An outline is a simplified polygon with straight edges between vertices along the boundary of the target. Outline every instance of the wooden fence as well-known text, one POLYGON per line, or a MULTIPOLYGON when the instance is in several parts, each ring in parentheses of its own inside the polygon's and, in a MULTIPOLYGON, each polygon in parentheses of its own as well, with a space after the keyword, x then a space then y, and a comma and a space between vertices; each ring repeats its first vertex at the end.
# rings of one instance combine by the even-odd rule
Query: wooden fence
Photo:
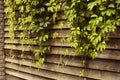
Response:
MULTIPOLYGON (((82 68, 81 60, 81 56, 71 56, 71 53, 73 50, 68 43, 64 42, 65 41, 61 42, 61 40, 64 36, 65 38, 68 33, 69 35, 69 28, 68 28, 64 25, 62 30, 60 30, 57 26, 57 24, 52 26, 50 30, 49 28, 50 35, 53 35, 53 33, 57 33, 57 37, 58 38, 54 39, 51 38, 48 43, 51 45, 51 50, 45 54, 45 62, 44 64, 39 66, 39 67, 34 66, 34 63, 37 58, 33 57, 34 53, 33 55, 32 50, 36 47, 38 46, 36 44, 35 47, 29 47, 27 44, 23 47, 25 47, 24 57, 23 55, 21 49, 22 51, 21 43, 19 37, 19 31, 20 30, 16 31, 15 39, 12 43, 10 40, 9 29, 9 27, 6 22, 7 20, 7 14, 4 18, 5 25, 4 26, 4 52, 6 57, 5 58, 5 65, 6 71, 5 69, 6 76, 6 80, 82 80, 82 79, 79 75, 80 71, 84 68, 82 68), (69 50, 69 54, 68 54, 65 56, 64 57, 64 52, 67 48, 69 50), (13 55, 10 54, 11 45, 13 45, 13 55), (61 47, 62 45, 62 49, 61 47)), ((107 43, 107 48, 104 52, 99 54, 97 58, 95 60, 91 60, 87 61, 87 67, 85 70, 85 77, 89 80, 120 80, 120 32, 120 28, 118 28, 115 33, 111 33, 107 35, 111 38, 110 39, 107 43)))

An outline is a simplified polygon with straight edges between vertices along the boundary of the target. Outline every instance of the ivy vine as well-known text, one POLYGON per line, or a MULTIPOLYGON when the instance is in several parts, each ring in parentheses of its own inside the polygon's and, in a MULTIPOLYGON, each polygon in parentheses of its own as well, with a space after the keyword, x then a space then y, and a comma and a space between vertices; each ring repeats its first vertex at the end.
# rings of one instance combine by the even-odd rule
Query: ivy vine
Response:
MULTIPOLYGON (((50 48, 45 43, 43 46, 43 42, 44 44, 48 39, 49 37, 47 31, 48 25, 50 25, 51 24, 53 20, 52 17, 54 16, 52 12, 48 11, 48 6, 47 8, 46 3, 49 1, 40 0, 42 1, 36 0, 5 0, 5 3, 7 6, 6 10, 5 10, 8 15, 8 25, 10 26, 10 30, 9 30, 11 41, 13 41, 15 36, 14 37, 15 33, 14 33, 16 29, 18 30, 22 30, 19 34, 21 41, 22 46, 24 46, 24 45, 25 43, 30 44, 31 44, 32 47, 34 44, 38 44, 39 45, 39 49, 38 49, 34 51, 35 55, 35 56, 42 55, 44 54, 42 53, 46 53, 44 52, 50 48), (30 35, 34 33, 34 34, 38 34, 39 35, 32 37, 34 36, 30 35)), ((36 64, 38 65, 44 62, 44 58, 40 58, 36 64)), ((23 47, 22 51, 24 52, 24 47, 23 47)))
MULTIPOLYGON (((4 0, 7 7, 6 10, 5 10, 8 15, 8 24, 10 27, 9 34, 10 32, 11 40, 14 40, 14 33, 16 29, 21 30, 20 35, 21 36, 20 38, 22 42, 21 44, 24 45, 24 42, 27 42, 29 44, 33 43, 33 46, 35 42, 36 43, 39 45, 39 49, 38 49, 34 51, 35 55, 35 56, 42 55, 48 50, 49 50, 49 46, 46 45, 48 44, 45 44, 48 40, 49 39, 48 30, 51 24, 56 24, 58 15, 58 12, 62 10, 65 13, 63 14, 66 21, 66 23, 70 30, 71 31, 69 35, 66 39, 66 42, 69 42, 72 48, 73 47, 74 48, 74 52, 73 55, 77 55, 82 54, 85 56, 88 56, 94 59, 95 58, 97 57, 98 53, 99 52, 103 52, 106 48, 106 41, 108 40, 108 36, 106 34, 110 32, 114 32, 116 28, 116 26, 120 26, 120 14, 119 16, 120 10, 120 0, 45 0, 4 0), (31 34, 39 34, 39 35, 32 37, 31 34), (44 46, 43 44, 44 42, 44 46)), ((44 58, 40 58, 38 62, 35 64, 40 64, 44 62, 44 58)), ((63 26, 62 24, 61 27, 63 26)))
POLYGON ((98 52, 102 52, 106 47, 106 41, 108 37, 107 38, 106 33, 112 32, 115 31, 116 27, 120 25, 120 17, 119 13, 120 11, 119 7, 120 9, 119 3, 120 5, 120 1, 116 0, 117 1, 111 0, 93 0, 95 1, 87 0, 71 0, 68 5, 67 1, 66 4, 67 4, 65 13, 67 16, 67 24, 72 27, 70 27, 71 29, 71 33, 70 37, 67 38, 68 42, 71 42, 71 46, 75 48, 75 53, 77 54, 84 53, 84 54, 89 56, 93 58, 94 60, 98 54, 98 52))

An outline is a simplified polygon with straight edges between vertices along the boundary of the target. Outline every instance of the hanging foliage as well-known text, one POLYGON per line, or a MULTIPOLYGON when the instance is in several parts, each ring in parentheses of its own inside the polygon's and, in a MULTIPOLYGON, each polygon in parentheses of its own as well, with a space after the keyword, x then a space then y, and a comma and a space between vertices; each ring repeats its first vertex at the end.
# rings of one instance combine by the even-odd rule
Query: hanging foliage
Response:
POLYGON ((106 47, 106 41, 108 37, 107 38, 106 33, 112 32, 115 31, 116 27, 120 25, 120 14, 119 16, 120 8, 120 1, 116 0, 117 1, 111 0, 70 0, 70 1, 68 4, 66 1, 67 6, 65 6, 66 8, 65 13, 67 16, 67 24, 72 27, 70 27, 71 29, 71 33, 70 37, 68 37, 67 41, 71 42, 71 46, 75 48, 75 54, 77 54, 84 53, 84 54, 89 56, 93 58, 95 58, 97 56, 98 52, 102 52, 106 47))
MULTIPOLYGON (((24 31, 20 32, 22 44, 24 45, 25 40, 28 44, 33 43, 33 44, 36 43, 39 45, 39 49, 35 50, 35 56, 42 55, 48 50, 49 50, 49 48, 46 43, 49 38, 48 31, 49 28, 51 24, 55 24, 57 22, 56 20, 58 16, 58 11, 62 10, 64 12, 63 16, 65 16, 66 23, 69 28, 71 32, 66 40, 66 42, 69 42, 74 49, 75 50, 73 54, 73 55, 77 55, 82 54, 86 56, 88 56, 94 59, 95 58, 97 57, 98 53, 104 51, 106 47, 106 41, 108 40, 108 36, 106 34, 110 32, 114 32, 116 28, 116 26, 120 26, 120 14, 119 16, 120 10, 120 0, 5 0, 5 3, 7 7, 6 10, 5 10, 8 15, 8 24, 10 27, 9 34, 10 32, 11 40, 14 40, 14 31, 17 29, 22 30, 24 31), (39 33, 39 35, 32 37, 31 38, 31 34, 36 34, 34 33, 39 33), (44 46, 43 44, 44 42, 44 46)), ((42 63, 44 62, 44 58, 40 58, 37 64, 42 63)))

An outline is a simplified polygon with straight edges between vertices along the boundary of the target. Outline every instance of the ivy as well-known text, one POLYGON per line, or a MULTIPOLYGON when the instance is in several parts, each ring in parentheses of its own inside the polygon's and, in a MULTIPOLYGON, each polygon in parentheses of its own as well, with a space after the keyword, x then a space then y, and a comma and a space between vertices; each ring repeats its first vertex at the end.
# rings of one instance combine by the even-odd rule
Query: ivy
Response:
MULTIPOLYGON (((43 43, 44 43, 48 40, 49 37, 47 32, 47 28, 52 22, 53 24, 53 19, 51 19, 53 16, 54 15, 52 11, 49 11, 47 6, 46 5, 48 1, 31 0, 5 0, 5 4, 7 5, 7 9, 6 7, 5 11, 8 15, 8 24, 10 27, 10 28, 9 32, 11 37, 11 41, 13 41, 15 36, 13 35, 15 35, 14 31, 17 30, 21 30, 23 31, 19 33, 19 35, 21 40, 21 44, 23 47, 25 43, 30 44, 31 44, 32 47, 34 44, 38 44, 39 45, 39 49, 38 49, 34 51, 35 55, 35 56, 42 55, 44 54, 42 53, 46 53, 44 52, 50 48, 45 46, 47 46, 47 44, 44 44, 44 46, 43 48, 43 43), (39 34, 39 35, 32 37, 31 33, 32 35, 33 33, 35 34, 39 34)), ((44 61, 45 60, 41 59, 37 61, 40 62, 40 63, 44 61)), ((24 52, 24 49, 21 50, 24 52)))
MULTIPOLYGON (((67 26, 69 27, 71 32, 70 33, 66 40, 66 42, 70 43, 71 47, 73 47, 74 51, 73 55, 77 55, 82 54, 85 56, 93 58, 93 59, 96 58, 99 52, 103 52, 106 48, 106 41, 108 40, 108 36, 105 34, 110 32, 114 32, 116 28, 116 26, 120 26, 120 14, 119 16, 120 10, 120 0, 45 0, 47 1, 41 0, 5 0, 5 3, 7 7, 5 11, 8 15, 8 24, 10 28, 9 32, 11 37, 11 40, 14 40, 14 32, 16 29, 24 31, 20 32, 21 37, 21 41, 23 41, 22 46, 26 40, 28 44, 35 43, 39 45, 39 49, 38 49, 34 51, 35 55, 35 56, 44 55, 45 52, 50 49, 48 45, 47 47, 46 41, 47 42, 49 38, 48 32, 47 34, 49 28, 51 24, 56 24, 57 22, 58 12, 62 10, 64 13, 65 18, 67 26), (31 34, 39 34, 39 35, 32 37, 31 34)), ((43 63, 44 62, 44 58, 40 58, 36 64, 39 65, 39 63, 43 63)), ((54 40, 58 34, 54 32, 53 37, 54 40)), ((62 21, 59 26, 62 30, 63 23, 62 25, 62 21)), ((64 54, 68 54, 68 50, 66 50, 64 54)), ((83 75, 82 72, 81 75, 83 75)))
POLYGON ((71 34, 72 38, 70 37, 68 37, 67 41, 72 42, 72 47, 76 48, 75 49, 75 53, 76 51, 78 55, 79 54, 84 53, 84 54, 89 56, 93 58, 93 59, 97 57, 98 52, 101 52, 105 50, 106 46, 106 44, 107 36, 105 35, 106 33, 115 31, 116 27, 116 26, 120 26, 116 23, 119 23, 119 19, 120 17, 118 13, 119 13, 119 8, 118 10, 116 4, 119 4, 119 2, 114 2, 114 0, 97 0, 93 1, 85 0, 70 0, 69 3, 69 5, 67 1, 66 4, 67 5, 66 8, 65 14, 67 17, 67 22, 68 26, 71 26, 71 34))

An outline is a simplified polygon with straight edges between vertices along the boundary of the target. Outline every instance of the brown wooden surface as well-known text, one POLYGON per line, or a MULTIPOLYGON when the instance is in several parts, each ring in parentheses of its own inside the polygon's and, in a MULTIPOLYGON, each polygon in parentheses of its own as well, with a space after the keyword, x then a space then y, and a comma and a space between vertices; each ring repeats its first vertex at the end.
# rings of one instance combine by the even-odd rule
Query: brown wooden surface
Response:
MULTIPOLYGON (((48 79, 42 78, 38 76, 33 75, 28 73, 21 72, 17 70, 18 71, 10 69, 6 69, 6 73, 10 75, 11 75, 22 78, 22 79, 27 80, 50 80, 52 79, 48 79)), ((8 78, 8 80, 9 80, 9 79, 8 78)))
MULTIPOLYGON (((54 25, 51 25, 51 26, 48 31, 49 31, 50 38, 48 42, 47 43, 51 46, 50 51, 46 52, 45 57, 45 62, 44 64, 37 67, 33 64, 34 61, 39 59, 39 57, 32 57, 35 55, 31 52, 38 48, 37 44, 33 44, 35 45, 32 47, 30 47, 28 43, 25 43, 24 50, 25 50, 24 54, 25 53, 23 57, 21 57, 22 49, 23 49, 20 44, 21 44, 19 33, 23 29, 19 30, 15 30, 15 40, 10 42, 9 27, 6 23, 7 19, 7 15, 6 14, 5 21, 5 26, 4 30, 5 32, 4 36, 5 40, 4 43, 5 43, 4 47, 6 58, 5 57, 6 65, 5 63, 6 71, 7 75, 7 80, 11 80, 9 79, 8 78, 10 77, 15 80, 20 79, 20 78, 24 80, 82 80, 81 76, 80 78, 79 75, 80 72, 83 68, 81 62, 81 56, 83 55, 74 56, 71 54, 75 51, 73 50, 75 49, 71 48, 70 44, 65 42, 63 39, 64 36, 64 38, 68 36, 68 34, 70 34, 69 28, 65 25, 65 21, 63 27, 61 30, 58 26, 58 24, 54 25), (14 56, 11 56, 9 52, 12 47, 14 56), (64 52, 67 50, 68 50, 68 55, 67 53, 65 57, 64 55, 64 52), (56 34, 56 39, 52 39, 54 34, 56 34)), ((89 80, 120 80, 120 32, 120 28, 118 28, 115 33, 110 33, 106 35, 108 35, 110 39, 107 43, 107 48, 103 53, 99 53, 98 56, 95 60, 87 60, 87 63, 84 77, 87 77, 88 79, 89 80)), ((57 18, 60 19, 62 18, 57 18)))
MULTIPOLYGON (((103 58, 103 59, 113 59, 113 60, 120 60, 120 50, 105 50, 103 53, 100 53, 98 54, 98 58, 103 58)), ((63 48, 60 48, 60 47, 51 47, 51 49, 50 52, 47 52, 47 54, 55 54, 56 56, 58 53, 59 55, 64 55, 64 52, 65 50, 68 50, 68 54, 65 55, 72 55, 72 53, 75 50, 71 48, 64 48, 64 47, 63 48)), ((36 49, 37 47, 36 48, 35 47, 33 48, 34 47, 24 46, 25 47, 25 51, 33 51, 34 50, 34 48, 36 49)), ((13 50, 22 50, 22 47, 20 45, 16 45, 12 48, 13 50)), ((9 49, 11 49, 11 45, 8 45, 8 44, 4 46, 7 50, 6 50, 7 53, 9 53, 9 49), (7 51, 8 50, 8 51, 7 51)), ((16 51, 17 53, 21 53, 19 51, 16 51)), ((28 53, 29 53, 29 52, 28 53)))
MULTIPOLYGON (((49 39, 47 43, 51 46, 57 46, 55 47, 59 46, 60 48, 60 46, 67 47, 71 47, 70 43, 68 43, 61 39, 50 39, 50 41, 49 39)), ((120 49, 120 40, 118 39, 109 39, 111 40, 107 42, 107 49, 120 49)), ((19 39, 15 39, 15 40, 11 42, 10 39, 5 39, 5 43, 8 44, 13 44, 11 43, 16 44, 21 44, 21 40, 19 39)), ((27 42, 23 44, 29 44, 27 42)), ((32 44, 32 43, 31 42, 31 44, 32 44)), ((6 46, 6 45, 5 44, 5 46, 6 46)))
MULTIPOLYGON (((93 60, 87 61, 87 68, 94 69, 103 70, 116 72, 120 72, 120 66, 119 68, 120 64, 116 64, 119 63, 120 63, 120 61, 112 60, 107 60, 99 59, 95 59, 97 60, 93 60)), ((61 59, 60 61, 60 56, 51 55, 46 57, 46 61, 45 62, 53 63, 58 64, 66 63, 67 61, 67 65, 77 67, 81 67, 83 66, 79 63, 81 63, 80 59, 81 61, 80 57, 74 57, 76 58, 72 57, 71 58, 65 57, 61 58, 61 59)), ((26 57, 23 58, 26 59, 32 60, 32 57, 28 56, 29 55, 25 55, 23 56, 27 56, 29 57, 24 58, 26 57)), ((13 59, 8 62, 13 61, 14 61, 14 59, 13 59)), ((19 55, 18 58, 20 58, 19 55)), ((9 57, 8 60, 10 59, 9 57)))
POLYGON ((10 75, 7 74, 6 76, 6 80, 26 80, 18 77, 17 77, 10 75))

